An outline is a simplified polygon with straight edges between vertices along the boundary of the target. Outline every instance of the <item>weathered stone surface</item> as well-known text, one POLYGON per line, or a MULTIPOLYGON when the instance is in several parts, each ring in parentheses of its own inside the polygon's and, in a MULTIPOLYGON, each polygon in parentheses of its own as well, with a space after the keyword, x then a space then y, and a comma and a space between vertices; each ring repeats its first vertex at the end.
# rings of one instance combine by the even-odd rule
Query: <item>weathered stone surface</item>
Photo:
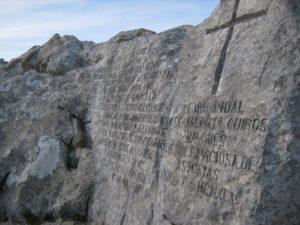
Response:
POLYGON ((300 115, 300 35, 300 5, 298 0, 222 0, 217 8, 207 20, 196 26, 182 26, 158 34, 144 29, 122 32, 105 43, 82 42, 72 36, 55 35, 42 46, 35 46, 26 53, 8 63, 0 59, 0 224, 26 224, 69 225, 84 224, 107 225, 285 225, 297 225, 300 220, 300 197, 299 193, 300 177, 300 115))
POLYGON ((150 35, 155 34, 155 32, 141 28, 139 29, 128 31, 123 31, 119 33, 115 36, 110 39, 110 42, 119 42, 128 41, 138 37, 146 36, 150 35))

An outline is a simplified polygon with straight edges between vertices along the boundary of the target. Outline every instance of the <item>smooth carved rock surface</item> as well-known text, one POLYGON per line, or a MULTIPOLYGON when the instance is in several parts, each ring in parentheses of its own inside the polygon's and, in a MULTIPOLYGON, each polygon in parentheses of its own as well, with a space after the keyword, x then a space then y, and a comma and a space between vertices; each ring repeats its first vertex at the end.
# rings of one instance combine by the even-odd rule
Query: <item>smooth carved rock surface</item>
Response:
POLYGON ((0 61, 0 224, 50 224, 141 225, 297 225, 300 220, 300 165, 300 35, 300 5, 298 0, 222 0, 209 18, 197 26, 182 26, 158 34, 144 29, 122 32, 105 43, 82 42, 72 36, 55 35, 42 46, 36 46, 21 56, 8 62, 0 61))

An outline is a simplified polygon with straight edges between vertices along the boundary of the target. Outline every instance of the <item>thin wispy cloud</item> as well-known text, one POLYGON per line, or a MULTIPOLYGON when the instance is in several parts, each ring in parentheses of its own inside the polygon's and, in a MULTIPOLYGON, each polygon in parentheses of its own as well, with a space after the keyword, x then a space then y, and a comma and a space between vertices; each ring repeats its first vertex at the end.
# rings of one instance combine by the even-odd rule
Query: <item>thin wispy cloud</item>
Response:
POLYGON ((120 31, 140 28, 144 28, 159 32, 174 27, 185 24, 190 24, 194 25, 199 23, 208 16, 217 4, 219 0, 168 0, 164 1, 154 0, 146 0, 142 1, 134 0, 123 1, 119 0, 0 0, 0 58, 7 60, 18 56, 26 51, 34 45, 41 45, 56 33, 63 35, 70 34, 74 35, 81 40, 90 40, 96 42, 102 42, 107 40, 120 31))

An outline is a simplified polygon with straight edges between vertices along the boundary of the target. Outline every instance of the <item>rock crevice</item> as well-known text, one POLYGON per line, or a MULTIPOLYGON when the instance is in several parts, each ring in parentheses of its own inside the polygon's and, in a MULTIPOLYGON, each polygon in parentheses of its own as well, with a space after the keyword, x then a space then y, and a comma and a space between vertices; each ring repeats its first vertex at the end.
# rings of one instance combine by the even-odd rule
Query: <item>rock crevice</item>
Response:
POLYGON ((297 1, 263 0, 222 0, 210 17, 197 26, 185 25, 159 33, 143 29, 121 32, 106 42, 100 43, 78 41, 77 37, 55 35, 43 45, 34 47, 19 57, 8 62, 0 61, 0 224, 7 225, 23 224, 58 225, 190 225, 199 224, 230 225, 285 225, 298 224, 300 203, 298 188, 300 184, 299 148, 299 68, 300 62, 299 39, 299 5, 297 1))

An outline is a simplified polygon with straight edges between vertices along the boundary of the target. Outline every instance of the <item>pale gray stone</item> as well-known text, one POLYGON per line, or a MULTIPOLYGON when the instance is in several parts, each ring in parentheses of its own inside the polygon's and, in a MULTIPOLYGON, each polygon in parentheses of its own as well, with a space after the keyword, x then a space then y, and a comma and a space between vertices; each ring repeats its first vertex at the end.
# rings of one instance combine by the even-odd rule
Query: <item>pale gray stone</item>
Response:
POLYGON ((300 34, 300 3, 296 0, 222 0, 209 18, 197 26, 185 25, 156 34, 145 29, 121 32, 105 43, 81 42, 76 37, 55 35, 44 45, 34 47, 19 57, 7 62, 0 60, 0 224, 25 224, 70 225, 82 224, 101 225, 297 225, 300 220, 300 175, 300 131, 300 34))

